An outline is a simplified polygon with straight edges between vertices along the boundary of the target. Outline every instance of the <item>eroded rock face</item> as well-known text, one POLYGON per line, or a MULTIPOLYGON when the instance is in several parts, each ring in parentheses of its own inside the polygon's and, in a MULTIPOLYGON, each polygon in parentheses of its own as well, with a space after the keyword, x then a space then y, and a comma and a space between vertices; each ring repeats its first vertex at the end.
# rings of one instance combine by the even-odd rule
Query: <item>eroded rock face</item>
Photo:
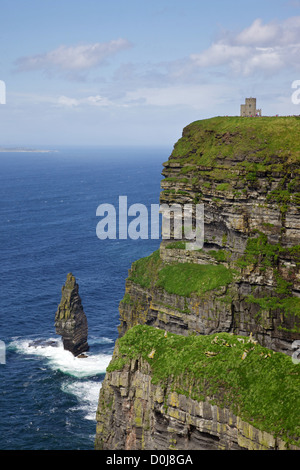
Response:
MULTIPOLYGON (((97 430, 95 446, 96 450, 166 450, 170 449, 183 450, 283 450, 287 448, 285 442, 269 433, 260 430, 246 422, 226 408, 222 408, 211 404, 208 400, 198 401, 178 393, 172 390, 172 380, 168 381, 163 387, 152 382, 151 367, 144 359, 133 360, 120 370, 108 372, 101 387, 97 417, 97 430)), ((299 450, 297 446, 290 445, 289 450, 299 450)), ((117 346, 114 354, 118 355, 117 346)))
POLYGON ((201 203, 204 207, 204 244, 202 250, 191 251, 184 249, 181 240, 170 244, 169 240, 163 240, 160 247, 161 266, 182 264, 184 263, 223 266, 235 275, 233 282, 222 288, 208 291, 203 295, 194 293, 186 298, 162 288, 158 277, 157 282, 145 287, 134 274, 131 267, 126 283, 125 300, 120 303, 120 323, 119 331, 121 336, 135 324, 148 324, 179 334, 187 335, 191 333, 208 334, 223 331, 246 335, 252 333, 263 346, 292 355, 293 351, 291 344, 300 337, 300 205, 300 163, 298 154, 283 141, 290 132, 284 129, 285 125, 295 125, 298 133, 300 126, 300 121, 293 118, 284 118, 280 121, 247 121, 221 118, 196 122, 187 126, 169 158, 163 165, 160 200, 161 204, 182 206, 201 203), (281 131, 281 138, 271 150, 269 143, 273 141, 277 131, 281 131), (220 124, 224 129, 224 133, 219 131, 220 124), (231 132, 226 131, 226 126, 230 126, 231 132), (265 138, 259 137, 262 132, 265 138))
POLYGON ((88 351, 89 347, 87 342, 88 330, 87 318, 84 312, 79 294, 79 288, 75 278, 71 273, 69 273, 65 284, 62 288, 62 297, 55 316, 55 321, 56 333, 62 337, 64 349, 69 350, 74 356, 78 356, 84 352, 88 351))
MULTIPOLYGON (((299 151, 288 143, 296 140, 300 129, 300 118, 260 119, 217 118, 195 122, 186 127, 164 167, 161 185, 160 203, 169 205, 204 204, 204 244, 201 250, 189 251, 184 248, 181 240, 162 240, 158 256, 136 261, 129 271, 124 296, 120 304, 119 339, 136 325, 146 325, 180 335, 208 335, 221 332, 245 336, 252 335, 258 343, 271 351, 292 355, 292 343, 300 338, 300 168, 299 151), (210 288, 206 277, 207 288, 181 292, 175 280, 174 273, 178 273, 178 265, 204 265, 209 273, 211 265, 221 268, 218 272, 233 276, 231 280, 210 288), (164 271, 169 277, 160 275, 164 271)), ((212 405, 208 396, 199 401, 175 391, 171 372, 163 386, 152 381, 152 372, 147 361, 140 357, 126 361, 118 352, 118 341, 113 355, 119 360, 119 367, 108 371, 101 389, 97 414, 96 449, 278 449, 286 448, 283 441, 254 427, 250 416, 246 423, 233 410, 212 405)), ((183 267, 178 276, 190 284, 195 278, 185 277, 183 267)), ((199 270, 187 270, 194 273, 199 270)))

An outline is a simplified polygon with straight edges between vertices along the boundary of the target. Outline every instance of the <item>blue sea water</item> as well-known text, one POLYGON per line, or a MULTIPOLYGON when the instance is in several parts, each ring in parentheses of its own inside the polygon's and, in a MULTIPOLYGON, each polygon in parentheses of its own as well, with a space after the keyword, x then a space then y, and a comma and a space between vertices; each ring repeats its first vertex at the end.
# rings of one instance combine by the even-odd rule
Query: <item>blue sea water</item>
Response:
POLYGON ((96 427, 95 417, 99 393, 106 369, 112 355, 119 322, 118 305, 124 294, 125 280, 132 261, 152 253, 159 246, 160 240, 130 240, 100 240, 96 235, 96 226, 100 219, 96 215, 97 206, 103 203, 113 204, 118 211, 119 196, 128 196, 128 205, 142 202, 150 210, 151 204, 159 204, 162 163, 168 159, 170 149, 144 148, 62 148, 54 153, 0 153, 0 211, 1 217, 0 250, 0 339, 5 348, 0 367, 0 450, 93 450, 96 427), (88 321, 90 350, 86 359, 75 358, 61 346, 61 338, 55 334, 54 318, 61 296, 61 288, 68 272, 72 272, 79 285, 79 292, 88 321), (31 346, 34 340, 52 341, 49 345, 31 346))

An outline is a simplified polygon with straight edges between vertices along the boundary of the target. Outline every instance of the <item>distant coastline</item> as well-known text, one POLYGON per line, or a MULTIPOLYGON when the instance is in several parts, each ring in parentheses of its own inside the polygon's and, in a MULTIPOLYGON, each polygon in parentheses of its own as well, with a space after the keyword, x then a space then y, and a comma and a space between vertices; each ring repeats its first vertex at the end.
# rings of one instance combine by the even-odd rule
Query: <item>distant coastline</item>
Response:
POLYGON ((37 149, 18 148, 4 148, 0 147, 0 153, 5 153, 9 152, 18 153, 47 153, 58 152, 57 150, 53 150, 37 149))

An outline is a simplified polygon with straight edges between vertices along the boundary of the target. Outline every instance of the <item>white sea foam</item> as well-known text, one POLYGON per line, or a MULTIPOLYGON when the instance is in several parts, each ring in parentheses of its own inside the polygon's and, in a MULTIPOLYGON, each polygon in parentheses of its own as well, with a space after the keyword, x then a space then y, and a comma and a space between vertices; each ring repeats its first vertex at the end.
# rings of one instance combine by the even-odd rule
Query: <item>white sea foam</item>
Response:
POLYGON ((89 337, 88 342, 89 345, 108 344, 112 344, 115 342, 112 339, 104 337, 97 337, 91 336, 93 337, 89 337))
POLYGON ((96 420, 96 413, 98 402, 99 396, 99 392, 101 388, 102 382, 86 381, 79 381, 71 382, 65 381, 61 387, 63 392, 76 396, 79 403, 79 405, 70 409, 72 411, 80 410, 84 412, 85 416, 83 417, 88 420, 96 420))
POLYGON ((47 359, 49 367, 54 370, 59 370, 64 373, 79 378, 90 377, 104 373, 112 357, 110 354, 99 353, 97 354, 91 354, 87 353, 87 357, 84 358, 74 357, 72 353, 64 349, 61 340, 56 338, 50 338, 47 340, 42 340, 16 339, 9 345, 22 354, 39 356, 47 359))

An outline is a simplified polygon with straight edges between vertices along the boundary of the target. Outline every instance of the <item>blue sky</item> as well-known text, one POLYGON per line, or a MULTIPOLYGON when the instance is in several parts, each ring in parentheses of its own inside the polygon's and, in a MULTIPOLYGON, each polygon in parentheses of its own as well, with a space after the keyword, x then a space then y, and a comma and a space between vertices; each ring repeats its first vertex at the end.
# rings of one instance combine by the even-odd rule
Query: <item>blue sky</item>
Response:
POLYGON ((264 115, 300 114, 300 105, 292 104, 292 81, 300 79, 300 1, 296 0, 158 0, 146 1, 138 0, 0 0, 0 79, 6 83, 6 104, 0 104, 1 145, 42 145, 55 147, 61 145, 173 145, 180 136, 183 127, 193 121, 219 115, 237 115, 245 97, 255 96, 264 115))

